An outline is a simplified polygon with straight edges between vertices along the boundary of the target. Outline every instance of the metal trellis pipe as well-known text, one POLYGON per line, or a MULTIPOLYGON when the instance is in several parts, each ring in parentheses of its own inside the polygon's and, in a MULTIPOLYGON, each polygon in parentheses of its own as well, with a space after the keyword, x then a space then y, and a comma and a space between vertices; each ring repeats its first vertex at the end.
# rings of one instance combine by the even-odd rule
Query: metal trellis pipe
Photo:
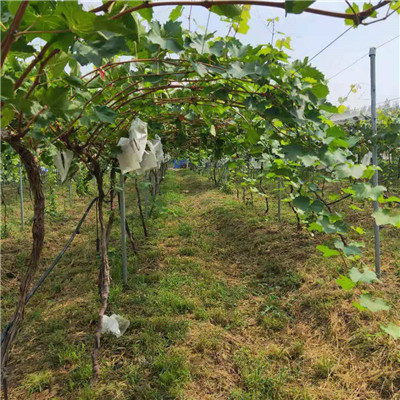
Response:
MULTIPOLYGON (((370 62, 371 93, 371 109, 372 131, 372 163, 374 166, 378 166, 378 151, 376 106, 376 65, 375 61, 376 57, 376 48, 372 47, 369 52, 370 62)), ((381 274, 381 265, 380 242, 380 228, 374 219, 373 227, 374 233, 375 263, 375 272, 378 278, 381 274)), ((379 185, 379 173, 377 169, 372 178, 372 186, 375 187, 379 185)), ((373 203, 373 209, 375 213, 379 210, 379 206, 378 201, 374 200, 373 203)))
POLYGON ((127 283, 127 260, 126 237, 126 204, 125 200, 124 179, 124 175, 121 171, 120 178, 120 190, 119 194, 120 204, 120 230, 121 242, 122 264, 122 272, 123 284, 126 285, 127 283))

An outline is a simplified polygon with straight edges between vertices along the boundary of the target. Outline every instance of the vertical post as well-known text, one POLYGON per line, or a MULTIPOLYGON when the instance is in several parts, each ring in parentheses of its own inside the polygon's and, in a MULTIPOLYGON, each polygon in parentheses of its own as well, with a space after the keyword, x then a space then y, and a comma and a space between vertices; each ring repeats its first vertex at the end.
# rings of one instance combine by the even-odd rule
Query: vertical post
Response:
POLYGON ((125 227, 126 221, 125 197, 124 184, 124 176, 121 171, 120 180, 119 204, 120 208, 120 234, 121 242, 122 264, 122 272, 123 284, 126 285, 127 283, 127 261, 126 238, 126 225, 125 227))
POLYGON ((278 209, 278 220, 280 223, 281 219, 281 180, 279 177, 278 184, 278 205, 277 203, 278 209))
MULTIPOLYGON (((375 64, 376 52, 376 48, 372 47, 369 52, 370 62, 371 91, 371 110, 372 132, 372 163, 374 166, 378 166, 378 148, 377 133, 376 110, 376 71, 375 64)), ((377 276, 380 277, 381 273, 381 266, 380 243, 380 230, 375 220, 374 221, 373 225, 374 233, 375 261, 375 271, 377 276)), ((379 174, 377 169, 372 178, 372 186, 375 187, 379 184, 379 174)), ((379 205, 377 201, 373 201, 373 208, 374 212, 379 211, 379 205)))
POLYGON ((71 206, 72 202, 72 183, 71 178, 68 183, 68 191, 69 203, 71 206))
POLYGON ((23 183, 23 175, 22 166, 20 162, 19 164, 19 185, 20 205, 20 214, 21 230, 25 229, 24 228, 24 202, 23 183))
POLYGON ((137 178, 135 178, 135 186, 137 197, 137 202, 140 216, 145 237, 148 237, 148 235, 145 218, 143 211, 141 198, 140 191, 140 190, 137 183, 137 178))

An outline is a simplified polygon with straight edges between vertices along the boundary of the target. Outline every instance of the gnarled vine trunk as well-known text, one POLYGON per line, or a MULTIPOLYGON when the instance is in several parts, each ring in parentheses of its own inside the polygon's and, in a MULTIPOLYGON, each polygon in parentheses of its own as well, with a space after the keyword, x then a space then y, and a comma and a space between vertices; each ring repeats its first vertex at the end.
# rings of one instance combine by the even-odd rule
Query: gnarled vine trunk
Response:
POLYGON ((26 170, 30 188, 34 198, 34 211, 32 229, 32 249, 27 267, 20 284, 20 290, 18 302, 12 321, 12 325, 5 335, 2 342, 1 357, 1 363, 2 381, 4 392, 4 398, 7 399, 6 368, 10 353, 11 348, 14 342, 19 329, 24 318, 26 298, 28 294, 31 283, 38 268, 43 247, 44 237, 44 223, 45 201, 40 173, 40 167, 36 158, 29 150, 25 148, 19 139, 11 138, 7 140, 18 154, 26 170))
POLYGON ((107 231, 104 220, 104 213, 103 209, 105 197, 103 186, 103 173, 100 168, 98 162, 93 162, 92 165, 93 169, 93 173, 96 179, 98 191, 98 200, 97 204, 98 210, 98 215, 100 230, 100 256, 101 260, 99 272, 99 281, 98 281, 100 300, 99 318, 95 333, 94 342, 94 347, 92 353, 93 379, 97 379, 100 371, 100 367, 98 361, 98 355, 100 348, 101 331, 102 325, 102 320, 107 308, 108 302, 110 283, 110 269, 107 248, 107 231))
POLYGON ((109 218, 106 229, 106 236, 107 248, 108 248, 111 232, 115 217, 115 204, 114 200, 116 191, 115 192, 116 178, 116 165, 115 160, 114 160, 111 167, 110 176, 110 211, 109 218))

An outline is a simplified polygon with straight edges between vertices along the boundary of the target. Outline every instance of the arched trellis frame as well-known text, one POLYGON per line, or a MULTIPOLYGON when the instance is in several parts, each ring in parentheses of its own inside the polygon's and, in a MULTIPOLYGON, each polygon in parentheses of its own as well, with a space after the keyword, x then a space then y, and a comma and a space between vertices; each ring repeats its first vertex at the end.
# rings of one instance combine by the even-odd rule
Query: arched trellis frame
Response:
MULTIPOLYGON (((175 59, 169 56, 173 51, 156 25, 151 27, 152 38, 143 37, 142 56, 131 60, 106 62, 80 78, 77 72, 66 75, 47 77, 48 73, 61 56, 67 56, 70 63, 81 55, 74 46, 76 42, 85 46, 99 39, 98 28, 83 30, 71 23, 67 8, 59 16, 65 19, 69 29, 35 30, 29 26, 29 1, 23 1, 17 8, 2 42, 6 95, 2 103, 8 114, 8 122, 2 133, 2 140, 8 143, 17 151, 27 171, 35 201, 32 251, 26 274, 23 278, 13 326, 3 345, 2 360, 3 373, 7 363, 10 349, 24 316, 26 297, 34 275, 38 268, 44 237, 44 198, 41 185, 39 164, 35 156, 36 150, 52 144, 73 151, 76 157, 85 164, 96 178, 99 194, 98 205, 101 233, 101 265, 99 277, 101 305, 93 355, 95 377, 99 370, 97 355, 100 344, 101 319, 106 310, 109 286, 109 266, 106 246, 107 232, 103 214, 104 190, 104 171, 115 158, 113 148, 136 115, 162 124, 167 132, 174 132, 174 121, 179 120, 197 127, 192 130, 192 138, 212 125, 219 125, 234 136, 241 130, 246 130, 254 122, 257 126, 257 137, 263 141, 268 152, 279 158, 289 154, 290 147, 307 148, 312 157, 325 156, 324 162, 327 173, 332 174, 337 166, 349 161, 347 146, 337 130, 331 131, 324 111, 335 112, 335 107, 325 102, 327 90, 323 75, 305 62, 288 63, 287 55, 280 49, 271 46, 245 47, 233 38, 217 39, 201 37, 201 52, 194 44, 199 38, 173 24, 177 34, 185 37, 186 43, 177 39, 178 49, 175 59), (46 43, 28 64, 18 71, 14 64, 18 52, 12 49, 14 45, 27 45, 26 41, 34 36, 45 39, 46 43), (337 152, 345 161, 341 163, 328 160, 327 154, 331 155, 337 152), (43 140, 38 140, 31 134, 36 128, 45 133, 43 140), (186 112, 195 112, 196 119, 186 117, 186 112), (67 35, 71 42, 65 43, 62 35, 67 35), (59 103, 70 103, 64 110, 59 103), (230 123, 220 123, 221 116, 230 123), (280 142, 279 149, 272 147, 280 142), (201 108, 207 111, 196 113, 201 108), (127 67, 137 65, 134 69, 127 67)), ((285 9, 295 2, 284 2, 215 0, 204 2, 145 2, 132 8, 119 2, 107 1, 99 8, 92 10, 92 14, 106 12, 106 16, 101 20, 108 35, 111 31, 118 40, 131 32, 126 30, 126 23, 132 28, 137 24, 131 14, 142 9, 170 5, 194 5, 209 8, 254 4, 285 9)), ((392 6, 394 2, 383 1, 361 12, 331 13, 306 7, 300 11, 352 20, 355 25, 362 23, 377 10, 385 6, 392 6)), ((296 185, 302 176, 296 172, 299 162, 294 156, 286 172, 277 168, 278 175, 286 173, 296 185)), ((127 52, 123 46, 113 57, 127 52)), ((77 10, 77 14, 87 17, 88 13, 77 10)), ((130 49, 138 50, 137 42, 130 49)), ((255 144, 250 141, 245 146, 250 147, 255 144)), ((387 11, 385 18, 393 11, 387 11)))

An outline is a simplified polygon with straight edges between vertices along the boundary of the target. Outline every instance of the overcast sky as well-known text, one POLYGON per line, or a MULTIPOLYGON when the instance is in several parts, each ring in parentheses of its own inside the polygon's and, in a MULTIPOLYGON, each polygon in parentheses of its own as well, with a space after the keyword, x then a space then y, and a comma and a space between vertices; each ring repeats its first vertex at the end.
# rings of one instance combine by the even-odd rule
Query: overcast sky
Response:
MULTIPOLYGON (((291 43, 293 50, 288 53, 294 58, 312 57, 319 51, 348 28, 341 19, 305 13, 298 15, 291 15, 285 16, 284 10, 267 7, 252 6, 251 11, 250 29, 246 35, 236 35, 242 42, 254 45, 268 43, 271 39, 271 26, 267 27, 267 19, 277 17, 276 30, 292 38, 291 43)), ((348 32, 311 62, 329 78, 368 52, 370 47, 376 47, 399 35, 399 14, 394 14, 389 19, 367 26, 361 26, 348 32)), ((353 107, 361 107, 369 104, 370 88, 369 59, 367 55, 359 62, 329 81, 330 92, 329 99, 336 104, 338 98, 348 95, 351 83, 359 85, 359 91, 350 95, 346 105, 353 107)), ((390 99, 394 99, 400 97, 399 36, 396 39, 378 49, 376 58, 377 78, 377 103, 390 99)), ((218 15, 211 13, 201 7, 193 7, 191 30, 204 31, 208 17, 210 17, 208 31, 224 36, 228 33, 229 24, 221 21, 218 15)), ((321 1, 312 4, 314 8, 321 8, 336 11, 345 11, 344 1, 321 1)), ((160 7, 154 9, 156 20, 165 21, 173 7, 160 7)), ((181 20, 187 29, 188 23, 189 7, 185 7, 181 20)))

